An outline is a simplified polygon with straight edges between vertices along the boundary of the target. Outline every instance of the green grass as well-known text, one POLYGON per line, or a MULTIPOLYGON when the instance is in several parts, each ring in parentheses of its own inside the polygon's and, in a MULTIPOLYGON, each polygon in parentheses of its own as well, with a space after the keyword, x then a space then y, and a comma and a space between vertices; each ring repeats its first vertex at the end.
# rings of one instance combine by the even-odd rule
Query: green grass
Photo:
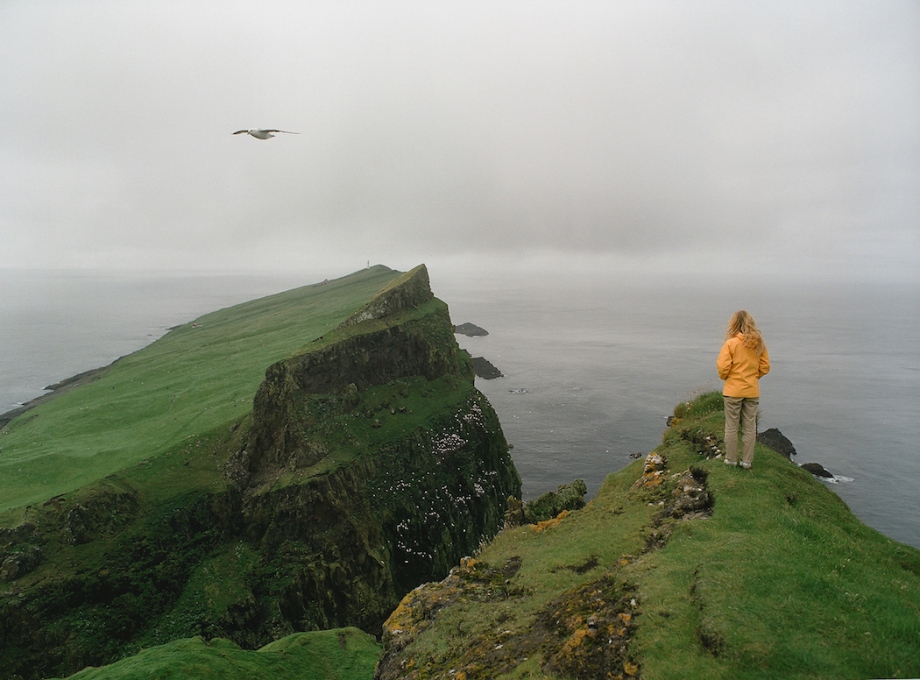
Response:
POLYGON ((165 680, 193 678, 206 679, 261 680, 265 678, 299 680, 306 678, 318 680, 364 680, 372 677, 380 645, 370 636, 355 628, 341 629, 290 635, 254 651, 244 651, 230 641, 218 638, 206 642, 200 637, 180 640, 145 650, 134 656, 101 668, 88 668, 68 677, 72 680, 165 680))
MULTIPOLYGON (((643 474, 642 460, 608 477, 598 495, 586 507, 540 529, 530 526, 504 530, 478 557, 497 570, 519 558, 522 566, 501 592, 484 597, 466 595, 439 612, 432 627, 424 627, 404 654, 422 679, 445 669, 465 670, 469 677, 482 677, 482 658, 491 678, 568 678, 543 666, 547 656, 546 613, 559 598, 571 598, 580 585, 612 577, 636 603, 627 656, 642 678, 855 678, 920 676, 920 552, 887 538, 860 522, 832 491, 780 455, 758 444, 752 471, 724 465, 721 458, 708 459, 698 452, 707 436, 721 447, 723 421, 719 394, 705 394, 675 409, 678 418, 656 451, 667 459, 666 482, 657 490, 639 490, 632 485, 643 474), (653 517, 671 497, 675 474, 692 467, 702 470, 715 501, 711 517, 666 521, 671 536, 661 547, 649 548, 647 540, 660 529, 653 517), (526 649, 515 662, 497 662, 503 648, 526 649)), ((400 612, 402 626, 412 618, 400 612)))
MULTIPOLYGON (((0 513, 37 504, 175 448, 251 411, 254 394, 269 365, 294 353, 339 324, 401 273, 379 266, 324 284, 312 285, 211 313, 173 330, 149 346, 112 364, 100 378, 71 392, 65 392, 17 418, 0 431, 0 513), (297 317, 290 316, 292 305, 302 312, 297 317)), ((0 514, 0 526, 13 526, 21 519, 21 512, 0 514)))
MULTIPOLYGON (((830 489, 774 452, 758 447, 753 471, 723 465, 719 459, 698 463, 709 472, 708 482, 717 499, 711 519, 678 524, 666 548, 650 554, 632 569, 640 586, 645 614, 636 639, 645 677, 810 678, 910 677, 920 674, 920 552, 885 537, 859 521, 830 489), (701 634, 715 643, 710 649, 700 643, 701 634), (695 669, 693 676, 685 674, 688 667, 695 669)), ((672 437, 663 449, 679 467, 691 455, 672 437)), ((718 410, 700 418, 701 427, 717 434, 722 422, 718 410)))

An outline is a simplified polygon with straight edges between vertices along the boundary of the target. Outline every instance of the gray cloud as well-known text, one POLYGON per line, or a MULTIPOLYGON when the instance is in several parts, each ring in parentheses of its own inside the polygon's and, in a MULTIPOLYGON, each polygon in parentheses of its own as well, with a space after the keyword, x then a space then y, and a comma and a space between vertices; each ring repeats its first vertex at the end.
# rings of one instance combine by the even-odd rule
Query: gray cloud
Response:
POLYGON ((0 266, 295 267, 334 262, 361 265, 367 258, 399 266, 460 256, 525 257, 530 254, 712 267, 737 258, 740 243, 750 243, 752 268, 765 271, 779 262, 791 271, 866 271, 920 277, 920 6, 913 2, 703 3, 517 2, 499 3, 359 2, 269 3, 258 8, 230 3, 99 2, 8 2, 0 6, 0 126, 0 227, 3 237, 0 266), (302 133, 263 142, 229 135, 234 129, 269 125, 302 133))

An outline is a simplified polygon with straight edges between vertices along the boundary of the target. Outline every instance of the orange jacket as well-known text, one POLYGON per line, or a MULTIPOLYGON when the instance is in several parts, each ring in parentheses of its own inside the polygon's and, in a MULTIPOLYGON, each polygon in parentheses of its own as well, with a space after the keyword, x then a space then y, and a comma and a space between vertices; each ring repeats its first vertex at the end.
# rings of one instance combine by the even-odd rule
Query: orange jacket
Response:
POLYGON ((723 391, 724 396, 743 398, 755 398, 760 396, 758 379, 770 371, 769 355, 765 346, 763 353, 759 356, 743 345, 743 334, 739 334, 725 342, 720 352, 716 363, 719 376, 725 383, 723 391))

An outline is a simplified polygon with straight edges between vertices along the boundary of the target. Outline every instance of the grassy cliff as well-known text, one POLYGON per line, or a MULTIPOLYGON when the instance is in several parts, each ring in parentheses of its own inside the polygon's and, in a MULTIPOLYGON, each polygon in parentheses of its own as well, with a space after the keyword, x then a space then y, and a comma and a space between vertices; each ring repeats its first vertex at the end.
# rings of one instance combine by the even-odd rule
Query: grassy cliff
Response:
POLYGON ((87 384, 66 392, 20 416, 0 431, 0 526, 12 526, 21 521, 27 509, 185 445, 222 424, 241 417, 252 409, 252 400, 268 366, 296 352, 361 309, 382 288, 399 277, 400 273, 380 265, 328 283, 308 286, 212 313, 172 330, 157 342, 110 365, 87 384))
POLYGON ((444 581, 410 592, 384 626, 384 654, 375 677, 471 680, 475 678, 855 678, 920 676, 920 551, 888 539, 859 521, 833 492, 778 454, 759 445, 752 471, 724 465, 721 457, 723 420, 720 395, 714 392, 679 406, 661 444, 649 457, 609 476, 597 496, 585 508, 544 522, 506 529, 474 559, 463 560, 444 581))
POLYGON ((474 386, 469 357, 456 346, 446 305, 432 296, 424 266, 404 274, 381 267, 217 312, 176 329, 157 342, 96 374, 94 379, 18 416, 0 431, 0 498, 5 510, 0 521, 0 677, 63 675, 186 638, 221 639, 252 651, 297 632, 353 626, 375 632, 403 594, 420 583, 437 578, 500 528, 508 494, 519 494, 520 484, 494 411, 474 386))

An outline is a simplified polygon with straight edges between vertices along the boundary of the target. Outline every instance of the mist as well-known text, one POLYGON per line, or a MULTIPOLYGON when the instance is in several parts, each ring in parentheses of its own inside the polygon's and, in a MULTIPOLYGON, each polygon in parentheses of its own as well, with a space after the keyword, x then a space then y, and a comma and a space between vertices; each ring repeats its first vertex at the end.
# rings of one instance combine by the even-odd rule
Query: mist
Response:
POLYGON ((425 261, 432 269, 542 267, 840 279, 920 280, 920 5, 914 2, 572 2, 443 3, 405 2, 222 3, 100 2, 6 2, 0 5, 0 126, 0 221, 0 267, 209 271, 350 271, 378 261, 403 270, 425 261), (263 141, 231 132, 256 126, 300 132, 263 141))

